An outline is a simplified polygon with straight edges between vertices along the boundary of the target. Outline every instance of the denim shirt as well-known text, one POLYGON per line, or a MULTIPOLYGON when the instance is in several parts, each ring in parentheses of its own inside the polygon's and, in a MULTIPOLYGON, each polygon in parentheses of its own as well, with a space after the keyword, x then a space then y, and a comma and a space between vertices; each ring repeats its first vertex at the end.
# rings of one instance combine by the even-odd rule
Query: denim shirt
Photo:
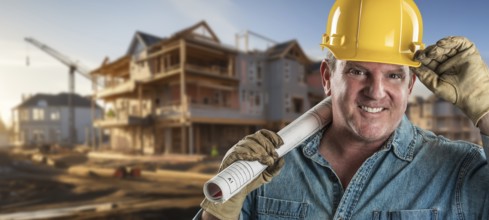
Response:
MULTIPOLYGON (((365 161, 350 181, 348 187, 344 188, 328 162, 319 154, 318 147, 324 131, 320 131, 285 156, 285 165, 278 176, 274 177, 270 183, 264 185, 251 193, 246 199, 241 214, 241 219, 440 219, 489 219, 489 169, 484 152, 479 146, 463 141, 452 141, 416 127, 405 117, 384 147, 365 161)), ((486 153, 489 142, 489 137, 482 135, 486 153)))
POLYGON ((285 156, 286 162, 279 175, 273 178, 271 182, 260 187, 248 195, 243 206, 240 219, 372 219, 376 220, 393 219, 489 219, 489 169, 484 152, 489 153, 489 136, 482 135, 484 149, 477 145, 462 141, 452 141, 414 126, 405 116, 400 125, 384 146, 365 161, 355 174, 346 188, 341 183, 329 163, 319 153, 318 149, 324 130, 318 132, 285 156))

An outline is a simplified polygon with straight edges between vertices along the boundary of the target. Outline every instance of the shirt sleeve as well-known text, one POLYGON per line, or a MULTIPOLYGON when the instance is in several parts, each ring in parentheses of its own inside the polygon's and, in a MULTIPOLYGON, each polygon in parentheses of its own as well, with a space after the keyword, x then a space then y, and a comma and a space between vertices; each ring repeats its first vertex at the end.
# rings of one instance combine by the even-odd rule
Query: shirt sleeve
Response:
POLYGON ((248 194, 244 202, 243 201, 243 206, 240 215, 240 220, 244 220, 251 219, 253 207, 253 203, 256 192, 256 190, 255 190, 248 194))
POLYGON ((457 188, 459 188, 461 197, 456 199, 459 207, 459 216, 465 216, 465 219, 489 219, 489 191, 487 187, 489 186, 489 166, 487 162, 489 150, 489 136, 485 135, 481 133, 481 138, 483 145, 483 149, 484 153, 481 152, 468 154, 465 161, 462 163, 464 164, 459 171, 459 178, 457 182, 457 188))
POLYGON ((485 155, 486 159, 488 162, 489 164, 489 136, 485 135, 481 133, 481 139, 483 144, 483 148, 485 155))

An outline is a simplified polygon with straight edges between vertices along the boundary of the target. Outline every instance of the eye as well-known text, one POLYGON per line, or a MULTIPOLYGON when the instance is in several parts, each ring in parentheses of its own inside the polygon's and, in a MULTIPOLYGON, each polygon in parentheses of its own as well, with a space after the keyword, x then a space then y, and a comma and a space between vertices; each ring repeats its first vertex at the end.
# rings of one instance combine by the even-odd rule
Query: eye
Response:
POLYGON ((366 75, 366 72, 365 72, 361 70, 352 68, 353 69, 349 69, 348 72, 349 74, 361 76, 366 75))
POLYGON ((389 73, 389 78, 394 79, 402 79, 404 78, 404 74, 396 73, 391 73, 390 75, 389 73))

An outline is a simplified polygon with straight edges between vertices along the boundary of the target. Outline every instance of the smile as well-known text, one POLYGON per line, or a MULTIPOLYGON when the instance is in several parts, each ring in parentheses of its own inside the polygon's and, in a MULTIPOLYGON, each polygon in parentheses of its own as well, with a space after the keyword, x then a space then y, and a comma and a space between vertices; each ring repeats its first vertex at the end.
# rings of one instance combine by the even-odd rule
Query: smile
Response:
POLYGON ((363 110, 370 113, 377 113, 382 111, 383 110, 385 109, 383 108, 375 108, 364 106, 360 106, 362 110, 363 110))

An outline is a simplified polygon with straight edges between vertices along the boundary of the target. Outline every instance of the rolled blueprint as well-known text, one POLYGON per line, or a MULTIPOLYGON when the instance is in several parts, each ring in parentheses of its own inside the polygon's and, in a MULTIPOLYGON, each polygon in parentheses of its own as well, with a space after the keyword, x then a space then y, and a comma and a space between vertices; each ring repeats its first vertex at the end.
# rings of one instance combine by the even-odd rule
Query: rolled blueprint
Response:
MULTIPOLYGON (((204 194, 209 201, 220 203, 225 202, 262 173, 267 167, 257 161, 244 161, 240 160, 232 164, 212 178, 204 184, 204 194)), ((284 144, 280 148, 276 150, 279 157, 283 156, 326 125, 331 122, 331 106, 327 101, 328 98, 322 101, 285 127, 277 133, 283 140, 284 144)))

